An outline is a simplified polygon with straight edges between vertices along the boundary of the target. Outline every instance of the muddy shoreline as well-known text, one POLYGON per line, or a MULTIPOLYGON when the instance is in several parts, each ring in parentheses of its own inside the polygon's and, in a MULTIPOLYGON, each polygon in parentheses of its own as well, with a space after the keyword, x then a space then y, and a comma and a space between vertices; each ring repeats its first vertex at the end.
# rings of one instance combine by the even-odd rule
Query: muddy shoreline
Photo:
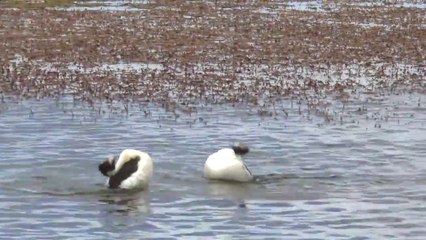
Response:
POLYGON ((219 104, 246 104, 262 115, 286 114, 275 111, 275 103, 292 99, 319 111, 333 102, 348 102, 359 99, 360 95, 375 97, 386 94, 417 93, 424 95, 426 91, 426 8, 356 5, 330 3, 317 11, 296 11, 279 2, 271 1, 249 4, 236 1, 212 1, 198 2, 176 1, 164 3, 159 2, 133 3, 130 7, 138 9, 130 11, 84 11, 50 7, 34 9, 10 8, 0 8, 0 92, 3 102, 10 98, 19 99, 72 96, 75 101, 82 101, 94 107, 98 102, 123 103, 123 109, 129 103, 154 103, 169 111, 192 112, 200 105, 219 104))

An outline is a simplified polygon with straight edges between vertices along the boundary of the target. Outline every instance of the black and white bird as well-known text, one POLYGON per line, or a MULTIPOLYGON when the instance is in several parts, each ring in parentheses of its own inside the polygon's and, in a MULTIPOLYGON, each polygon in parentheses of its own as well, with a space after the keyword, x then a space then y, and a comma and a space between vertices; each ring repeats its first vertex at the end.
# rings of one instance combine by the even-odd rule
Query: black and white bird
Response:
POLYGON ((239 144, 229 148, 225 148, 218 151, 210 155, 207 159, 204 166, 204 177, 209 179, 231 181, 243 182, 247 182, 252 181, 254 177, 249 170, 242 160, 242 156, 248 153, 250 149, 245 145, 239 144))
POLYGON ((153 161, 149 154, 137 150, 131 149, 126 149, 121 152, 118 158, 114 157, 109 158, 101 164, 100 164, 98 168, 101 173, 105 176, 109 177, 106 183, 107 186, 112 189, 144 189, 148 187, 151 178, 153 174, 153 161))

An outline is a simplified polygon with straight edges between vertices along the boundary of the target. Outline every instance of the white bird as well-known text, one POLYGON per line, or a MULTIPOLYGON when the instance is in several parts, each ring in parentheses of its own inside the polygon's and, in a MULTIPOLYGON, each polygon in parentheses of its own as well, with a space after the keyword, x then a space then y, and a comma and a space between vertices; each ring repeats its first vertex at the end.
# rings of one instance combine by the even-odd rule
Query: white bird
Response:
POLYGON ((109 158, 101 164, 100 164, 98 168, 101 173, 105 176, 109 177, 106 183, 107 186, 112 189, 120 188, 121 189, 144 189, 148 187, 151 178, 153 174, 153 162, 151 158, 147 153, 132 149, 126 149, 121 152, 118 160, 114 157, 109 158))
POLYGON ((204 177, 209 178, 207 179, 224 180, 242 182, 248 182, 253 180, 253 176, 247 167, 242 160, 242 156, 249 152, 249 148, 242 144, 233 146, 232 148, 225 148, 218 151, 210 155, 207 159, 204 166, 204 177))

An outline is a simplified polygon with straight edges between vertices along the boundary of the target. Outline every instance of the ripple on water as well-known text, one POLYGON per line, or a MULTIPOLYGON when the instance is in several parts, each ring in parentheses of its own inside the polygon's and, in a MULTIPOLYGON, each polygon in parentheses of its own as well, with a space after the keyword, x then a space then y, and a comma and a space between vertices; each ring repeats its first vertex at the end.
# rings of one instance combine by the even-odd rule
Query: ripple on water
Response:
MULTIPOLYGON (((1 113, 0 124, 1 179, 0 184, 0 236, 10 239, 17 236, 21 239, 38 238, 42 239, 169 238, 182 238, 321 239, 422 239, 426 237, 425 177, 426 129, 422 124, 426 118, 425 112, 416 110, 417 99, 412 105, 409 101, 403 108, 389 108, 389 113, 400 117, 383 121, 380 128, 374 128, 374 124, 362 115, 354 115, 358 127, 342 124, 318 126, 291 115, 282 120, 260 119, 254 115, 239 113, 223 106, 189 116, 181 116, 175 120, 167 117, 167 113, 153 109, 151 117, 146 117, 137 109, 130 108, 128 117, 93 117, 89 110, 82 107, 71 115, 65 114, 53 101, 43 100, 9 104, 6 110, 1 113), (109 191, 104 189, 105 179, 97 171, 97 164, 111 154, 117 154, 124 148, 136 148, 149 151, 155 159, 155 176, 148 192, 131 192, 109 191), (203 163, 210 153, 241 140, 252 148, 246 159, 247 165, 258 178, 255 183, 241 184, 208 181, 202 177, 203 163), (403 117, 414 113, 414 118, 403 117)), ((373 111, 377 106, 372 103, 367 107, 373 111)))

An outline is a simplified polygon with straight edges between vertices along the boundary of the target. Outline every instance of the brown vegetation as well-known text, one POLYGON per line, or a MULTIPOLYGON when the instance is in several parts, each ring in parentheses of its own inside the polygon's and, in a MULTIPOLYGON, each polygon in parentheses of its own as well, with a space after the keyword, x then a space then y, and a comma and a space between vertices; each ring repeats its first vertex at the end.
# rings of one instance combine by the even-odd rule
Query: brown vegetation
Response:
POLYGON ((426 92, 426 9, 381 7, 364 7, 341 4, 338 9, 330 9, 323 11, 299 11, 289 10, 279 1, 257 1, 251 4, 240 1, 192 1, 176 0, 134 5, 140 11, 72 11, 53 9, 28 10, 0 8, 0 94, 20 98, 71 95, 76 99, 94 103, 98 101, 153 102, 172 110, 190 111, 200 104, 238 103, 243 102, 259 109, 259 113, 283 99, 297 99, 313 106, 324 104, 332 97, 344 101, 362 94, 375 94, 382 91, 391 92, 402 90, 426 92), (121 66, 116 64, 137 64, 132 67, 121 66))

